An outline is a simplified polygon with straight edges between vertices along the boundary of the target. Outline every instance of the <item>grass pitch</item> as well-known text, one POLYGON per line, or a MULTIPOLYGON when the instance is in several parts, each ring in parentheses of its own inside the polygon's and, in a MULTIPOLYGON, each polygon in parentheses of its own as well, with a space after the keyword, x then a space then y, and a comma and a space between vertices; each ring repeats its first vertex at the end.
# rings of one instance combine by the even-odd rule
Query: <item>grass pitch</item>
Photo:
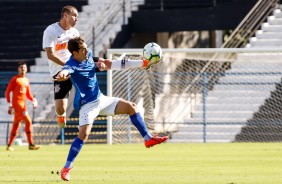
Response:
MULTIPOLYGON (((193 144, 171 144, 167 143, 147 149, 142 144, 115 145, 85 145, 76 160, 71 175, 71 179, 70 183, 81 184, 164 184, 248 184, 261 184, 282 183, 282 143, 223 143, 213 144, 209 143, 193 144)), ((10 152, 6 151, 4 146, 0 146, 0 183, 17 183, 21 184, 30 183, 43 184, 65 183, 60 179, 59 172, 65 162, 69 148, 69 144, 62 146, 43 146, 39 151, 29 151, 26 146, 16 146, 14 152, 10 152)))

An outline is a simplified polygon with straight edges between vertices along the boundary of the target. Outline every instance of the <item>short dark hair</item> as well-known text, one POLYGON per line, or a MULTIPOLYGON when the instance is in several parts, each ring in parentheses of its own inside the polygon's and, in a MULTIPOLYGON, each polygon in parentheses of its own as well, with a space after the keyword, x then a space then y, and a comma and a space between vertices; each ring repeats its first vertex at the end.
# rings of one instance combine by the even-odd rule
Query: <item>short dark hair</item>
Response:
POLYGON ((77 10, 74 6, 68 5, 66 7, 65 5, 62 9, 61 14, 61 18, 63 18, 64 14, 65 13, 70 14, 72 10, 78 11, 77 10))
POLYGON ((22 65, 27 65, 26 62, 22 61, 18 63, 18 67, 22 65))
POLYGON ((76 38, 73 38, 68 41, 68 49, 71 54, 73 54, 74 51, 78 52, 80 48, 81 45, 85 42, 83 38, 79 37, 74 37, 76 38))

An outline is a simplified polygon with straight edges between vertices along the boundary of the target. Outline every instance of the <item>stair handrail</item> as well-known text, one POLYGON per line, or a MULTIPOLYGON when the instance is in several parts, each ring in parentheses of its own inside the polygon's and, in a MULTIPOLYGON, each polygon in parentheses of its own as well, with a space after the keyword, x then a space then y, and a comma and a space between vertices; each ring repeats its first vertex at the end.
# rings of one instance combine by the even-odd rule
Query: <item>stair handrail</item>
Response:
POLYGON ((277 6, 279 2, 279 0, 266 0, 268 1, 263 0, 259 0, 255 5, 249 12, 241 22, 227 39, 221 47, 224 48, 235 48, 242 47, 246 46, 246 41, 252 36, 253 36, 255 32, 261 25, 266 19, 274 10, 277 6), (237 41, 236 41, 238 37, 242 38, 237 41))

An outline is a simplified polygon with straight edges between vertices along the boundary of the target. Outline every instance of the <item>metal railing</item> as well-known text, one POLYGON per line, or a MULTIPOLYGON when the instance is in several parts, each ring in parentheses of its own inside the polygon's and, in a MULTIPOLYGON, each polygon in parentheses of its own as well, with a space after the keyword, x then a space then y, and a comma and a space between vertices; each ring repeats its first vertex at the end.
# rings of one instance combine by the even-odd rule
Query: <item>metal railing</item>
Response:
POLYGON ((268 1, 263 0, 259 0, 256 4, 250 11, 236 28, 227 39, 221 47, 222 48, 240 48, 245 47, 248 42, 249 38, 253 36, 257 30, 258 30, 263 22, 266 21, 267 17, 273 13, 274 9, 278 7, 279 0, 266 0, 268 1))

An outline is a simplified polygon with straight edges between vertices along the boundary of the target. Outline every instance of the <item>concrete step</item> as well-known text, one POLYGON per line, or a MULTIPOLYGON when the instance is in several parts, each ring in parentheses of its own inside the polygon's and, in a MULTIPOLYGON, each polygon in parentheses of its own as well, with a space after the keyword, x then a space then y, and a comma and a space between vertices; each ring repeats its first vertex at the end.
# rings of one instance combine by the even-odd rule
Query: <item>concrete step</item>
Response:
POLYGON ((13 115, 9 115, 8 112, 7 114, 9 105, 7 102, 5 98, 0 98, 0 121, 6 121, 4 122, 9 121, 13 121, 13 115))
POLYGON ((39 58, 43 58, 48 59, 47 56, 46 52, 45 51, 41 51, 40 54, 41 57, 39 58))
POLYGON ((33 94, 38 94, 42 97, 46 95, 49 96, 52 92, 53 94, 53 84, 49 83, 51 84, 35 84, 31 85, 31 89, 33 94))
POLYGON ((39 115, 35 117, 35 120, 38 121, 45 120, 46 118, 46 114, 47 116, 50 112, 54 112, 55 114, 54 110, 55 108, 54 104, 51 103, 50 105, 50 103, 46 105, 44 109, 45 110, 40 111, 39 115))
POLYGON ((46 82, 53 83, 52 79, 48 71, 48 73, 40 73, 30 72, 32 73, 27 73, 27 77, 29 78, 31 83, 34 82, 40 83, 40 82, 44 83, 46 82))
POLYGON ((43 66, 39 65, 34 65, 30 66, 31 73, 32 72, 41 72, 48 73, 49 71, 49 70, 48 66, 44 65, 43 66))
MULTIPOLYGON (((235 124, 233 123, 243 124, 247 122, 247 119, 245 118, 241 118, 235 117, 233 118, 207 118, 206 121, 208 123, 212 123, 225 125, 230 123, 230 125, 235 124)), ((195 124, 199 123, 200 124, 204 123, 203 122, 203 118, 188 118, 183 121, 188 124, 190 123, 195 124)))
MULTIPOLYGON (((250 111, 254 112, 258 110, 261 104, 231 104, 223 106, 224 105, 216 104, 206 104, 205 109, 206 107, 206 111, 228 111, 226 112, 233 111, 250 111)), ((202 103, 201 105, 200 103, 196 108, 195 110, 198 111, 202 111, 203 107, 202 103)))
MULTIPOLYGON (((207 140, 215 140, 213 139, 220 140, 226 140, 224 141, 229 142, 234 141, 236 134, 237 133, 225 133, 217 132, 213 133, 207 132, 206 135, 205 134, 207 140)), ((202 133, 195 133, 191 134, 183 132, 177 132, 173 134, 172 135, 172 139, 182 139, 186 140, 186 139, 190 140, 197 139, 195 140, 200 140, 204 138, 204 134, 202 133)))
POLYGON ((206 104, 214 105, 223 104, 221 105, 236 104, 236 105, 243 104, 262 104, 264 102, 265 98, 261 97, 228 97, 209 97, 209 95, 206 99, 206 104))
POLYGON ((35 58, 36 65, 39 65, 48 67, 48 59, 44 57, 45 58, 35 58))
POLYGON ((282 39, 282 33, 280 32, 265 32, 261 30, 258 30, 256 33, 256 38, 261 39, 280 39, 278 40, 282 39))
MULTIPOLYGON (((206 115, 205 113, 207 119, 214 118, 233 118, 244 118, 248 119, 252 117, 253 113, 253 111, 206 111, 206 115)), ((197 111, 192 113, 192 118, 202 118, 203 116, 203 112, 201 111, 197 111)))
POLYGON ((277 48, 281 48, 281 45, 278 41, 274 43, 272 42, 271 44, 270 42, 266 43, 268 41, 258 41, 254 43, 250 43, 251 47, 249 48, 271 48, 275 47, 277 48))
POLYGON ((272 25, 268 23, 263 23, 261 27, 261 30, 265 32, 281 32, 282 25, 272 25))
MULTIPOLYGON (((276 39, 260 39, 254 40, 256 39, 251 39, 250 42, 251 46, 254 47, 259 47, 272 48, 276 47, 275 48, 279 47, 278 48, 282 47, 282 43, 281 42, 282 40, 276 39)), ((282 25, 281 28, 282 30, 282 25)))
MULTIPOLYGON (((267 66, 265 67, 264 68, 262 63, 258 63, 259 67, 250 68, 246 67, 242 68, 237 67, 235 68, 230 68, 232 69, 226 72, 229 73, 235 73, 242 74, 247 73, 255 75, 281 75, 282 73, 282 69, 281 71, 282 66, 278 67, 271 67, 271 68, 267 66)), ((233 67, 232 65, 231 67, 233 67)))
MULTIPOLYGON (((241 131, 242 125, 206 125, 206 127, 205 127, 207 132, 214 132, 231 133, 239 133, 241 131)), ((204 126, 202 125, 197 125, 181 124, 182 125, 178 125, 178 132, 182 132, 193 133, 197 132, 202 133, 204 129, 203 130, 204 126)))
POLYGON ((275 9, 273 13, 273 17, 274 16, 277 18, 282 18, 282 14, 281 9, 275 9))
POLYGON ((6 98, 0 98, 0 106, 8 104, 7 103, 7 102, 6 98))
POLYGON ((281 80, 281 76, 273 75, 252 75, 254 76, 246 75, 238 75, 230 76, 232 75, 227 75, 219 79, 219 83, 230 83, 235 82, 240 83, 273 83, 280 82, 281 80))
POLYGON ((268 59, 263 62, 259 62, 255 61, 255 62, 250 61, 246 62, 236 62, 232 63, 232 69, 235 68, 244 68, 242 69, 247 68, 251 69, 254 68, 259 68, 263 70, 265 68, 272 68, 281 67, 282 65, 282 63, 281 62, 273 61, 268 59))
POLYGON ((266 89, 264 91, 248 90, 250 91, 240 90, 235 90, 237 91, 229 90, 215 90, 208 92, 208 97, 223 97, 221 96, 230 97, 262 97, 266 97, 270 95, 270 91, 266 89))
POLYGON ((282 17, 269 16, 267 19, 267 22, 271 25, 282 25, 282 17))
MULTIPOLYGON (((281 65, 282 57, 282 53, 278 52, 276 52, 270 53, 266 52, 264 53, 245 53, 239 54, 237 55, 237 59, 235 63, 242 63, 242 66, 244 63, 251 62, 256 62, 253 64, 261 65, 266 64, 267 66, 267 61, 271 60, 272 62, 276 61, 277 62, 281 62, 279 63, 282 69, 282 63, 281 65)), ((274 67, 269 64, 269 67, 274 68, 276 67, 274 67)), ((282 34, 281 35, 282 37, 282 34)))
POLYGON ((271 92, 272 91, 275 89, 275 84, 256 85, 254 84, 238 84, 234 85, 228 85, 228 88, 227 85, 216 85, 214 88, 214 90, 264 90, 268 88, 271 92))

